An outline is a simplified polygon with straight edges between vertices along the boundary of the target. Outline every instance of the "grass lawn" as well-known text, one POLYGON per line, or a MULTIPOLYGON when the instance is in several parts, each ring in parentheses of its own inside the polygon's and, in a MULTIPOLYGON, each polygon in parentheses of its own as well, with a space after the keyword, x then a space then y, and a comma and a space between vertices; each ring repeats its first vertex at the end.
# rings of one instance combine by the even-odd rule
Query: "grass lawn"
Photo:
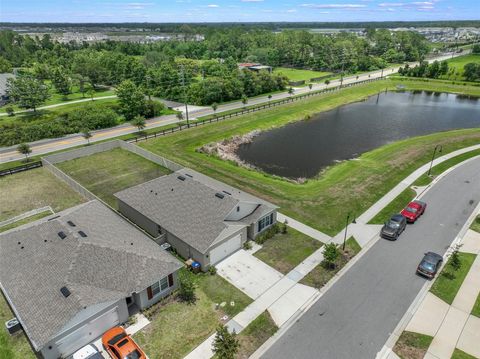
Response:
POLYGON ((288 273, 306 258, 322 246, 321 242, 311 238, 297 231, 290 227, 288 227, 288 231, 286 234, 278 233, 272 238, 263 243, 262 248, 253 255, 284 274, 288 273))
POLYGON ((74 191, 65 183, 56 177, 45 168, 38 168, 11 175, 0 177, 0 208, 0 221, 8 219, 34 209, 46 206, 51 206, 54 211, 57 212, 81 203, 85 201, 81 196, 74 191))
POLYGON ((337 273, 361 250, 361 248, 354 238, 350 237, 346 242, 345 251, 343 251, 340 245, 340 255, 335 264, 336 264, 335 269, 330 269, 326 268, 322 263, 318 265, 299 282, 312 287, 318 288, 318 289, 324 286, 337 273))
POLYGON ((254 353, 263 343, 276 333, 278 328, 268 312, 266 310, 247 326, 238 336, 240 347, 238 352, 236 358, 241 359, 248 359, 250 355, 254 353))
POLYGON ((169 173, 169 170, 140 156, 125 150, 116 147, 115 149, 68 161, 56 164, 58 167, 88 189, 116 209, 116 201, 113 194, 121 190, 147 181, 169 173))
POLYGON ((220 322, 223 315, 230 313, 229 318, 244 309, 247 305, 251 303, 251 299, 217 275, 201 274, 194 276, 197 286, 196 295, 197 299, 195 304, 189 304, 176 300, 173 296, 149 309, 146 313, 153 322, 141 331, 134 335, 135 339, 151 359, 161 359, 182 358, 212 334, 220 322), (228 305, 218 310, 215 309, 215 303, 220 303, 226 301, 228 305), (235 301, 235 306, 230 308, 230 301, 235 301))
POLYGON ((12 336, 9 335, 3 324, 8 320, 12 319, 14 315, 11 311, 4 297, 0 291, 0 322, 2 323, 2 327, 0 331, 0 359, 35 359, 36 357, 23 331, 21 331, 12 336))
POLYGON ((399 338, 393 349, 393 350, 400 358, 405 359, 423 359, 433 339, 433 337, 426 335, 412 332, 404 331, 399 338))
POLYGON ((291 81, 300 81, 304 80, 309 82, 311 78, 316 78, 331 75, 331 72, 325 72, 309 70, 301 69, 286 68, 282 67, 278 67, 273 70, 273 74, 280 74, 286 76, 291 81))
POLYGON ((466 64, 471 63, 480 63, 480 54, 469 54, 467 55, 461 56, 446 60, 448 61, 449 68, 455 68, 455 74, 449 74, 442 76, 447 79, 460 80, 464 80, 463 73, 463 69, 466 64))
POLYGON ((475 359, 477 358, 473 356, 460 350, 461 349, 456 348, 451 358, 452 359, 475 359))
POLYGON ((471 229, 480 233, 480 216, 477 216, 471 225, 470 228, 471 229))
POLYGON ((477 298, 473 308, 472 309, 471 314, 475 316, 480 318, 480 292, 477 298))
POLYGON ((331 167, 316 178, 312 178, 303 184, 293 183, 277 177, 239 166, 234 163, 200 153, 195 150, 207 143, 220 141, 231 136, 244 134, 256 129, 265 130, 301 120, 308 114, 313 114, 331 109, 343 104, 359 101, 388 88, 394 90, 399 83, 405 85, 408 90, 421 89, 480 95, 480 87, 455 85, 444 83, 420 81, 384 80, 350 88, 345 88, 338 92, 319 95, 265 111, 261 111, 216 123, 209 124, 163 137, 142 142, 140 146, 205 174, 268 200, 280 206, 282 212, 330 235, 334 235, 343 228, 343 222, 338 219, 343 218, 350 212, 359 215, 417 168, 431 160, 431 149, 437 144, 443 145, 443 154, 468 146, 477 144, 480 139, 480 129, 457 130, 402 140, 363 154, 355 161, 346 161, 331 167))
POLYGON ((378 213, 375 217, 370 220, 369 224, 382 224, 388 220, 393 214, 398 213, 414 198, 416 194, 414 190, 409 187, 402 192, 391 202, 378 213))
POLYGON ((49 210, 44 212, 40 213, 17 221, 0 227, 0 233, 4 232, 6 231, 20 226, 37 220, 52 214, 49 210))
POLYGON ((458 271, 454 271, 452 267, 449 265, 450 259, 447 263, 442 271, 438 276, 430 290, 435 295, 449 304, 452 304, 453 301, 468 272, 476 257, 476 254, 466 253, 461 253, 460 251, 459 255, 461 263, 461 267, 458 271))

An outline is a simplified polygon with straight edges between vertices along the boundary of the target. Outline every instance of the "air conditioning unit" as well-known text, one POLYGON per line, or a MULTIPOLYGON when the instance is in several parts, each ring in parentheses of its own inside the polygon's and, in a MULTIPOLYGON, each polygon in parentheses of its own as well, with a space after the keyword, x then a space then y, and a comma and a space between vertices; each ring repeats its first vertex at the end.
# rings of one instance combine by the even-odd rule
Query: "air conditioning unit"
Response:
POLYGON ((14 319, 11 319, 6 322, 5 323, 6 328, 11 335, 21 330, 22 328, 21 324, 20 323, 17 318, 12 318, 14 319))

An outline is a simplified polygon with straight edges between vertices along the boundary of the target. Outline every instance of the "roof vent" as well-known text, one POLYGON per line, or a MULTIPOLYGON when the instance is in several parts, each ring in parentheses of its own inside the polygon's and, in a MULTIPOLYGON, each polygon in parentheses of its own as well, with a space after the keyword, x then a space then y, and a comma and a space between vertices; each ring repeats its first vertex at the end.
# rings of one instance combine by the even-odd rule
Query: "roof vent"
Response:
POLYGON ((193 178, 193 176, 187 173, 185 173, 185 175, 191 178, 193 178))
POLYGON ((60 290, 60 291, 65 298, 69 297, 71 293, 67 287, 63 286, 60 290))
POLYGON ((64 239, 68 236, 62 231, 61 231, 57 233, 58 235, 61 239, 64 239))
POLYGON ((76 227, 75 223, 70 220, 66 222, 72 227, 76 227))
POLYGON ((176 177, 180 180, 183 181, 185 181, 186 178, 185 177, 180 175, 181 176, 176 177))
POLYGON ((218 192, 214 195, 218 198, 223 199, 224 197, 225 196, 221 193, 218 193, 218 192))
POLYGON ((78 233, 80 236, 85 238, 86 236, 87 238, 87 234, 86 233, 82 231, 78 231, 78 233))
POLYGON ((222 192, 228 195, 233 195, 229 192, 224 190, 222 192))

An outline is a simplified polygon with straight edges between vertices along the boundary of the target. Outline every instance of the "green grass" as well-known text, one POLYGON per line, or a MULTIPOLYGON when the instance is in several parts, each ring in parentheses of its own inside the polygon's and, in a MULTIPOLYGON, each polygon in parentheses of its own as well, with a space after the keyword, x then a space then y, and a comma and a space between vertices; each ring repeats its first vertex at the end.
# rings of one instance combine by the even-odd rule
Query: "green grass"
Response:
POLYGON ((399 338, 393 349, 393 350, 400 358, 405 359, 423 359, 433 339, 433 337, 426 335, 412 332, 404 331, 399 338))
POLYGON ((3 325, 6 321, 11 319, 15 316, 10 309, 10 308, 0 290, 0 322, 2 323, 2 327, 0 331, 0 359, 35 359, 36 357, 32 349, 28 340, 23 331, 21 331, 12 336, 10 336, 3 325))
POLYGON ((138 155, 119 148, 103 152, 56 164, 58 167, 107 203, 114 208, 116 208, 116 201, 113 194, 121 190, 147 181, 161 176, 170 173, 171 171, 138 155))
POLYGON ((392 201, 385 207, 373 218, 369 222, 369 224, 382 224, 388 220, 392 215, 398 213, 414 198, 416 194, 414 190, 409 187, 402 192, 392 201))
POLYGON ((280 74, 286 76, 291 81, 300 81, 304 80, 308 82, 312 78, 316 78, 331 75, 331 72, 325 72, 309 70, 301 69, 286 68, 282 67, 278 67, 273 70, 273 74, 280 74))
POLYGON ((81 203, 85 201, 82 197, 70 188, 67 184, 60 180, 45 168, 39 168, 11 175, 0 177, 0 208, 0 221, 8 219, 34 209, 46 206, 51 206, 54 211, 57 212, 81 203))
POLYGON ((466 55, 457 57, 447 60, 449 66, 449 70, 454 68, 454 73, 450 73, 446 75, 442 76, 442 78, 454 80, 464 80, 463 71, 464 66, 469 63, 480 63, 480 54, 470 54, 466 55))
POLYGON ((277 332, 278 328, 267 310, 265 311, 249 324, 238 336, 240 347, 236 357, 238 359, 248 359, 250 355, 254 353, 262 344, 277 332))
POLYGON ((470 229, 474 230, 475 231, 480 233, 480 216, 477 216, 474 220, 470 227, 470 229))
POLYGON ((140 143, 140 146, 187 166, 277 204, 282 212, 330 235, 334 235, 343 228, 343 221, 338 219, 346 217, 347 212, 362 213, 376 201, 416 169, 430 160, 432 148, 437 144, 443 144, 443 154, 465 147, 477 144, 480 139, 480 129, 460 130, 440 133, 398 141, 361 155, 356 161, 345 161, 326 170, 316 178, 309 179, 305 184, 293 183, 277 177, 242 167, 230 162, 197 152, 198 148, 207 143, 217 142, 235 135, 241 135, 256 129, 265 130, 301 120, 308 114, 314 114, 334 108, 340 105, 362 100, 386 89, 395 89, 397 84, 403 83, 408 90, 424 89, 434 91, 444 91, 480 95, 480 87, 456 85, 424 81, 403 81, 384 80, 341 90, 335 93, 323 94, 268 110, 257 112, 216 123, 208 124, 196 128, 140 143))
POLYGON ((475 316, 480 318, 480 292, 477 298, 473 308, 472 309, 471 314, 475 316))
POLYGON ((457 348, 456 348, 451 358, 452 359, 476 359, 476 357, 464 352, 461 350, 457 348))
MULTIPOLYGON (((431 171, 431 176, 435 177, 446 171, 448 169, 466 160, 480 155, 480 148, 479 150, 475 150, 456 156, 441 163, 433 167, 431 171)), ((418 186, 426 186, 432 182, 432 177, 427 176, 427 171, 412 184, 418 186)))
POLYGON ((5 225, 0 227, 0 233, 4 232, 6 231, 20 226, 37 220, 45 217, 52 214, 50 211, 46 211, 32 216, 30 216, 21 220, 16 221, 10 224, 5 225))
POLYGON ((284 274, 288 273, 306 258, 322 246, 322 243, 317 240, 311 238, 302 233, 297 231, 290 227, 288 227, 288 231, 286 234, 278 233, 274 237, 269 239, 263 244, 261 249, 253 255, 284 274))
POLYGON ((466 253, 458 253, 461 261, 461 268, 455 272, 449 264, 450 260, 446 264, 442 271, 438 276, 430 290, 435 295, 450 305, 453 301, 476 257, 476 254, 466 253))
POLYGON ((232 314, 237 313, 244 309, 251 301, 248 297, 217 275, 201 274, 193 277, 197 285, 196 295, 197 299, 194 304, 189 304, 176 300, 172 297, 146 311, 152 323, 133 336, 151 359, 159 359, 182 358, 212 334, 221 322, 220 318, 225 314, 227 310, 231 310, 232 314), (227 302, 225 309, 215 310, 215 303, 227 302), (233 300, 236 304, 233 309, 226 309, 230 304, 233 300))
POLYGON ((346 242, 345 251, 343 251, 340 245, 340 255, 335 264, 335 269, 326 268, 322 263, 318 265, 299 282, 312 287, 321 288, 328 283, 328 281, 334 277, 352 258, 360 252, 361 248, 357 241, 351 236, 346 242))

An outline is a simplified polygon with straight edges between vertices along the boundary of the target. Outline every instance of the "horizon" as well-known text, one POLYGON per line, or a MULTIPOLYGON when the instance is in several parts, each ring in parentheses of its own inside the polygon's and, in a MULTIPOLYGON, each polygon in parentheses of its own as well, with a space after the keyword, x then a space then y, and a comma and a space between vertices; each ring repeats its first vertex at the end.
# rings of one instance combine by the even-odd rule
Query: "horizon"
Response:
POLYGON ((92 24, 115 23, 282 23, 322 22, 327 23, 350 22, 384 22, 451 21, 466 21, 477 20, 480 12, 480 3, 472 0, 323 0, 319 1, 297 0, 178 0, 171 2, 152 0, 139 1, 135 0, 96 1, 78 0, 49 0, 40 2, 33 0, 27 0, 20 2, 1 2, 0 7, 0 23, 38 23, 63 23, 67 24, 86 23, 92 24), (382 17, 381 21, 377 17, 382 17))

